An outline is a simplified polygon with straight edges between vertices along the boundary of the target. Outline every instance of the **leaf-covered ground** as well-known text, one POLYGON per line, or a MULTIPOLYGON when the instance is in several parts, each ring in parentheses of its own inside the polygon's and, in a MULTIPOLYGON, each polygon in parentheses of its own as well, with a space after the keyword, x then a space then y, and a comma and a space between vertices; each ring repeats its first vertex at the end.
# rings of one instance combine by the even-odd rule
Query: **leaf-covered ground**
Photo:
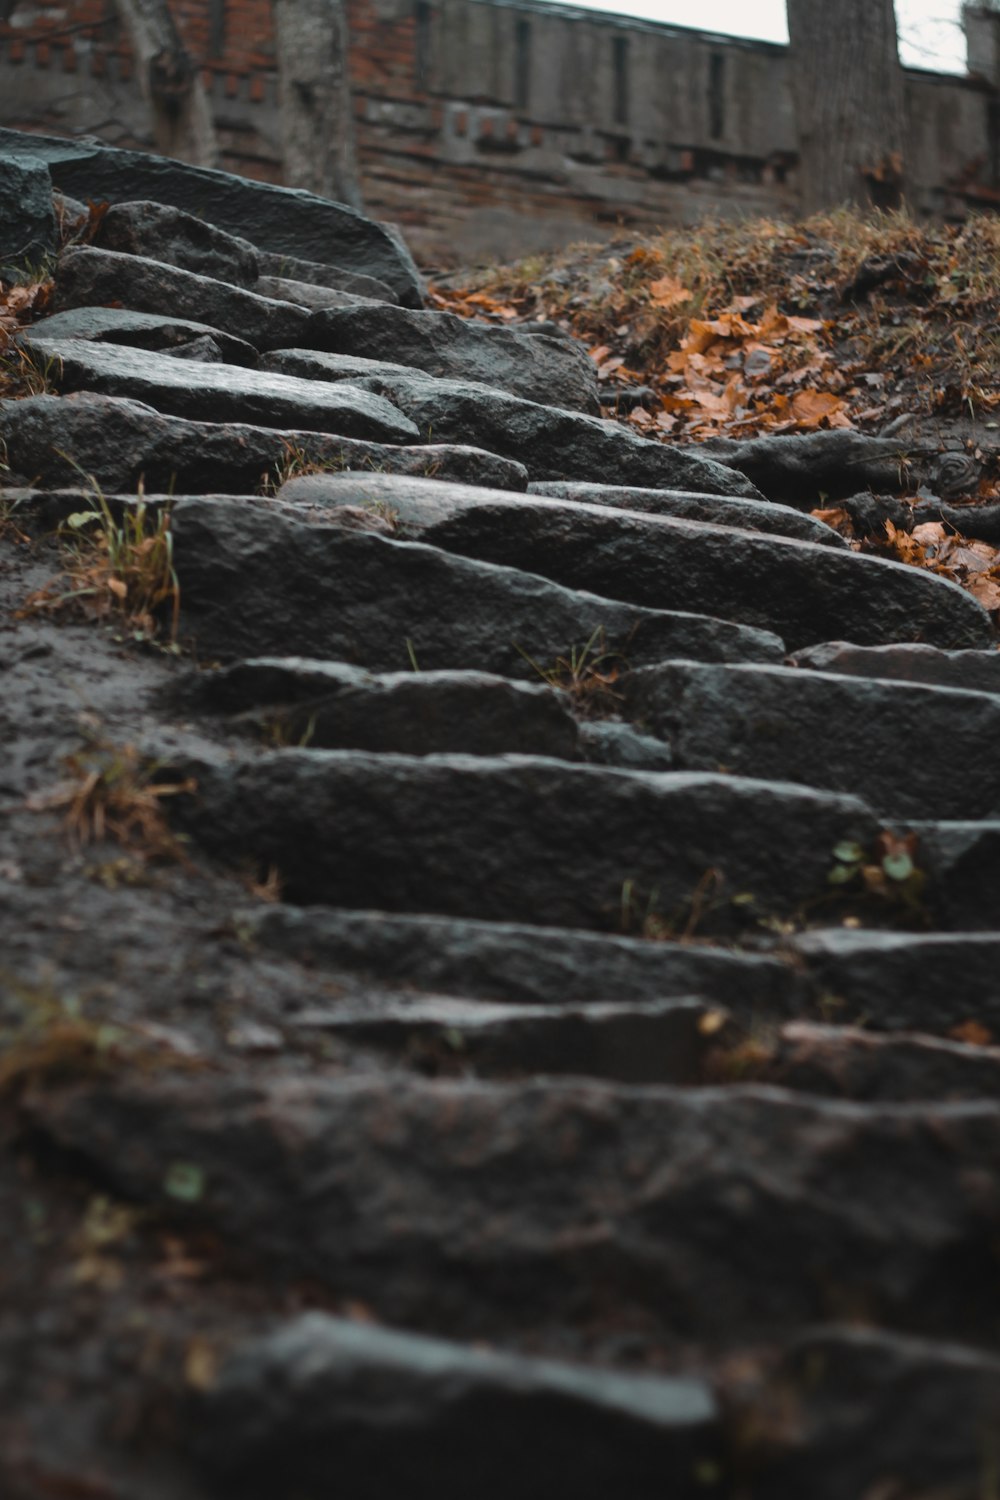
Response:
MULTIPOLYGON (((873 435, 907 429, 968 463, 949 499, 971 508, 964 531, 916 517, 912 534, 888 523, 883 537, 854 540, 859 550, 873 550, 944 574, 965 586, 991 611, 1000 610, 1000 549, 977 537, 975 507, 1000 501, 1000 220, 983 217, 958 225, 923 225, 902 214, 869 218, 844 212, 799 223, 710 224, 607 245, 584 245, 509 266, 452 274, 432 287, 434 307, 502 322, 552 322, 586 341, 608 396, 608 410, 647 436, 677 443, 849 427, 873 435)), ((821 517, 851 539, 852 521, 842 507, 820 508, 821 517)), ((923 495, 898 491, 918 507, 923 495)))

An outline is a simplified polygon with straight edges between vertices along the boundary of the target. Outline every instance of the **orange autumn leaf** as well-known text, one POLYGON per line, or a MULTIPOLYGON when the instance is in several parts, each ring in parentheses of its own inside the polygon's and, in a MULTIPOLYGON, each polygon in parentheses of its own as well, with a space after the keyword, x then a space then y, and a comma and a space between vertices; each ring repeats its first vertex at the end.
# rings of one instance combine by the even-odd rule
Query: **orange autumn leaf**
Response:
POLYGON ((668 275, 660 278, 650 284, 648 289, 650 302, 656 307, 667 310, 690 300, 693 294, 691 290, 683 285, 681 281, 674 277, 668 275))
POLYGON ((976 1046, 989 1046, 993 1041, 993 1034, 985 1025, 978 1021, 970 1019, 951 1028, 949 1035, 955 1040, 976 1046))
POLYGON ((799 425, 806 428, 818 428, 824 421, 831 425, 846 426, 852 425, 846 417, 846 404, 842 399, 831 394, 813 389, 809 389, 797 393, 792 399, 791 404, 792 415, 799 425))

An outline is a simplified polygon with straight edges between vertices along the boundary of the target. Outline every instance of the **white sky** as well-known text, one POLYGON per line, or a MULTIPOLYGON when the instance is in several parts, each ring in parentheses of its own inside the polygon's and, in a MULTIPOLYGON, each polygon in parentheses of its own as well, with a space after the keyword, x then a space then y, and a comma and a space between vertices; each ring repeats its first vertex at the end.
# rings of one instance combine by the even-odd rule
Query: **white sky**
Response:
MULTIPOLYGON (((724 33, 787 42, 785 0, 698 0, 697 5, 690 0, 568 0, 572 4, 724 33)), ((905 65, 957 72, 965 72, 965 52, 960 20, 961 0, 895 0, 902 61, 905 65)))

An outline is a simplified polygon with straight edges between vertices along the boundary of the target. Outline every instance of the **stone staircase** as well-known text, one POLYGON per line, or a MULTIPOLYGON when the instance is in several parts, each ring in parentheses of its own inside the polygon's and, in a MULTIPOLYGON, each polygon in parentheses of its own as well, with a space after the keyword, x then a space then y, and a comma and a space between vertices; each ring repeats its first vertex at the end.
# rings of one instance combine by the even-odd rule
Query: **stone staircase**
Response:
MULTIPOLYGON (((52 389, 0 407, 9 501, 20 526, 39 536, 88 503, 82 471, 116 509, 169 507, 185 660, 162 662, 155 709, 136 728, 161 777, 197 785, 173 805, 174 825, 222 883, 216 941, 283 998, 270 1040, 197 1067, 120 1068, 38 1084, 18 1101, 34 1142, 197 1244, 208 1236, 244 1291, 192 1292, 207 1354, 158 1388, 170 1419, 142 1418, 126 1443, 81 1438, 79 1453, 122 1451, 123 1479, 74 1493, 128 1497, 517 1496, 988 1500, 1000 1460, 1000 1051, 988 1044, 1000 1029, 1000 670, 989 616, 941 577, 852 552, 813 517, 760 492, 736 467, 648 441, 601 417, 590 362, 559 332, 492 327, 421 309, 410 259, 382 230, 368 280, 362 254, 320 264, 315 200, 267 198, 268 256, 254 253, 254 188, 237 183, 219 198, 245 238, 208 226, 202 173, 191 176, 200 218, 183 212, 185 169, 122 154, 125 189, 87 243, 63 251, 53 311, 20 340, 52 389), (280 903, 260 903, 225 872, 280 884, 280 903)), ((101 151, 90 193, 85 160, 71 159, 75 192, 111 195, 115 152, 101 151)), ((33 1493, 11 1461, 11 1494, 33 1493)))

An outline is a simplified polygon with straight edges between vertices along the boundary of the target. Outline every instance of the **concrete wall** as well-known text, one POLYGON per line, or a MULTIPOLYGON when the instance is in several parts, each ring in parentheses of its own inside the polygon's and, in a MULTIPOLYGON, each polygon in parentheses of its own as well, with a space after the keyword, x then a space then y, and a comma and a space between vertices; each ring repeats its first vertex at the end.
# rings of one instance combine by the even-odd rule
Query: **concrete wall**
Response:
MULTIPOLYGON (((400 223, 419 254, 432 263, 503 258, 575 239, 692 222, 711 215, 792 214, 795 210, 795 138, 786 48, 525 0, 348 0, 359 152, 367 209, 400 223)), ((94 133, 120 144, 149 145, 149 130, 111 0, 23 0, 0 31, 0 121, 22 128, 94 133)), ((979 76, 963 79, 922 72, 907 73, 910 170, 914 203, 920 210, 960 214, 969 201, 991 202, 997 186, 995 135, 998 17, 975 11, 970 17, 970 52, 979 76)), ((175 0, 174 9, 211 94, 227 168, 280 181, 276 85, 268 0, 175 0)))

